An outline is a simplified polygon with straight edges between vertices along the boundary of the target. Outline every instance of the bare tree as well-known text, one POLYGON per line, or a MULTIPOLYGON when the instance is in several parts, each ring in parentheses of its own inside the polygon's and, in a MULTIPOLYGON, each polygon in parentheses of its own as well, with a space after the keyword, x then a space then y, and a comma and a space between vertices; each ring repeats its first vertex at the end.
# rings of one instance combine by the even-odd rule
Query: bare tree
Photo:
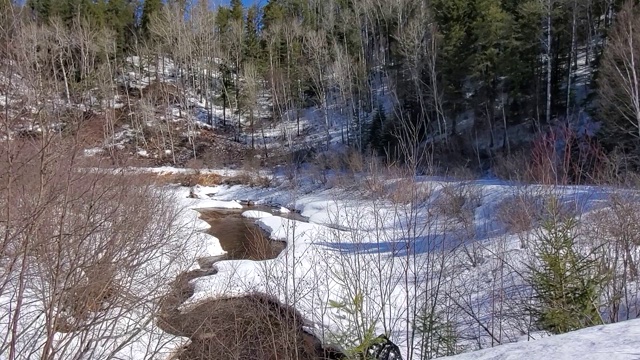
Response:
POLYGON ((604 109, 613 108, 615 112, 623 121, 615 124, 618 128, 636 138, 640 138, 640 11, 634 1, 627 1, 618 15, 613 28, 610 33, 603 59, 599 84, 602 101, 601 105, 604 109))
POLYGON ((328 49, 324 46, 326 39, 326 34, 323 30, 306 33, 304 43, 306 51, 309 55, 311 63, 308 68, 309 74, 312 80, 314 92, 316 93, 324 121, 326 149, 329 149, 331 122, 329 112, 329 99, 331 87, 330 80, 330 76, 327 72, 330 59, 328 49))
MULTIPOLYGON (((85 111, 66 104, 74 99, 66 89, 71 82, 70 75, 79 65, 66 57, 77 43, 69 42, 54 22, 54 26, 21 23, 15 34, 15 46, 7 53, 15 79, 21 78, 23 96, 29 100, 22 105, 16 103, 14 109, 21 116, 0 119, 8 134, 0 139, 0 205, 3 209, 0 227, 3 231, 0 260, 0 352, 9 359, 128 358, 151 358, 161 353, 174 338, 154 327, 154 315, 166 285, 176 275, 191 266, 196 252, 189 240, 194 228, 176 205, 173 196, 142 180, 137 180, 122 172, 88 170, 82 158, 85 111), (33 129, 28 137, 17 135, 26 125, 33 129), (184 235, 186 241, 175 241, 184 235)), ((96 52, 80 44, 85 50, 80 62, 94 70, 101 61, 96 52)))

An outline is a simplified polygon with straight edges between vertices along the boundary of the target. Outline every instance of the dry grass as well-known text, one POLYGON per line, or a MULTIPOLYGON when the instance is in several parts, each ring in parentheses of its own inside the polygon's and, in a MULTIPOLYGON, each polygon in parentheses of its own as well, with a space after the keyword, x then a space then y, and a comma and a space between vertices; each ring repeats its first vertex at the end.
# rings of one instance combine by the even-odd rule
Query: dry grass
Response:
POLYGON ((253 176, 248 173, 244 172, 235 176, 224 178, 220 183, 231 186, 236 185, 245 185, 253 187, 269 187, 272 185, 272 181, 270 178, 263 176, 253 176))
POLYGON ((198 171, 188 174, 182 173, 153 174, 149 174, 155 184, 178 184, 189 187, 197 185, 208 186, 213 186, 221 184, 224 182, 223 177, 219 175, 210 173, 202 173, 198 171))
POLYGON ((539 222, 543 218, 544 204, 542 197, 527 193, 520 193, 505 198, 496 205, 496 215, 497 219, 505 228, 510 233, 519 233, 532 230, 539 222))
POLYGON ((458 185, 452 184, 446 184, 442 189, 439 195, 434 201, 432 210, 436 213, 449 218, 453 218, 465 222, 472 222, 476 208, 481 205, 482 194, 479 188, 465 184, 458 185))
POLYGON ((197 185, 208 186, 214 186, 223 184, 231 186, 236 185, 245 185, 253 187, 268 187, 273 186, 273 179, 266 176, 252 176, 250 173, 244 172, 234 176, 227 177, 212 173, 201 172, 197 170, 192 173, 171 173, 155 174, 151 173, 147 174, 135 174, 129 175, 133 178, 143 178, 155 184, 163 185, 174 184, 190 187, 197 185))
POLYGON ((432 195, 432 188, 422 186, 412 178, 404 177, 387 186, 385 190, 385 195, 388 200, 396 204, 411 204, 409 203, 419 204, 423 203, 432 195))

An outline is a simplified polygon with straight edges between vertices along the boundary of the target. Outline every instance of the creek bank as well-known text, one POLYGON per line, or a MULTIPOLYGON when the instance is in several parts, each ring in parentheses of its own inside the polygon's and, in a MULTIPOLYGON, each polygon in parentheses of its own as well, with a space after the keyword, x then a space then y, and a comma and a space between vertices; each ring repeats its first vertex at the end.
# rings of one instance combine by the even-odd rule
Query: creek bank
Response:
POLYGON ((218 238, 225 255, 198 258, 200 269, 183 273, 170 284, 171 290, 161 301, 161 309, 157 317, 157 324, 164 331, 173 335, 189 338, 189 343, 177 350, 172 359, 185 360, 231 358, 266 359, 307 359, 311 360, 344 359, 344 355, 340 350, 326 346, 314 335, 304 329, 306 322, 302 315, 292 307, 283 304, 273 297, 258 293, 237 297, 208 299, 183 312, 179 310, 180 306, 194 294, 194 287, 190 281, 200 277, 216 275, 217 271, 215 263, 225 260, 250 260, 257 261, 274 259, 287 247, 285 242, 271 240, 265 232, 256 225, 256 218, 268 216, 279 216, 304 220, 300 215, 293 212, 284 212, 277 208, 268 206, 230 207, 225 205, 225 209, 198 209, 201 218, 211 226, 206 232, 218 238))

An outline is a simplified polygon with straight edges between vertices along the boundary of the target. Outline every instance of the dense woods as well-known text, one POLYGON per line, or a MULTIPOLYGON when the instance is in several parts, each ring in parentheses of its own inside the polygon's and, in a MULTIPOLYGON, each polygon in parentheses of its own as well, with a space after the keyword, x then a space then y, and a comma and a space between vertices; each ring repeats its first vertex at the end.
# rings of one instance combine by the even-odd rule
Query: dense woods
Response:
MULTIPOLYGON (((332 1, 270 0, 261 6, 244 7, 241 1, 233 0, 227 5, 215 5, 205 1, 64 0, 29 0, 21 7, 4 0, 3 38, 19 42, 20 30, 29 26, 50 33, 53 41, 66 48, 49 70, 55 73, 69 65, 71 74, 64 76, 69 98, 102 84, 93 73, 108 68, 113 78, 126 73, 126 57, 138 55, 143 63, 158 65, 169 57, 179 68, 176 80, 182 87, 193 88, 204 103, 223 105, 223 122, 243 131, 241 118, 249 119, 254 149, 259 98, 268 98, 272 124, 291 116, 299 117, 302 109, 314 106, 322 112, 326 139, 325 148, 329 147, 329 130, 340 117, 341 142, 363 153, 373 152, 390 160, 408 160, 401 144, 408 142, 428 158, 484 169, 524 158, 535 160, 536 143, 552 141, 565 147, 580 170, 567 176, 571 182, 595 177, 592 170, 607 158, 618 173, 621 165, 634 168, 637 163, 640 116, 638 94, 638 5, 633 1, 605 0, 445 0, 392 0, 332 1)), ((3 58, 15 58, 15 47, 5 46, 3 58)), ((31 55, 42 54, 43 47, 31 55)))

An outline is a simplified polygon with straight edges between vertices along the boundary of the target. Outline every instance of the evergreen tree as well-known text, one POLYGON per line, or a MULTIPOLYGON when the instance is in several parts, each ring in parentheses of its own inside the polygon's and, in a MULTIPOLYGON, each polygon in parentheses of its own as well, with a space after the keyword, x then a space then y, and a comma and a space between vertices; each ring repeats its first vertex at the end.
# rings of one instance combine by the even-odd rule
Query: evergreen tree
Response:
POLYGON ((285 10, 281 3, 281 0, 269 0, 263 9, 263 25, 265 30, 271 28, 274 24, 278 23, 282 23, 285 17, 285 10))
POLYGON ((504 65, 504 71, 508 74, 506 92, 511 101, 506 111, 509 120, 515 122, 514 119, 521 119, 535 115, 536 111, 541 105, 541 80, 540 61, 541 45, 539 40, 542 35, 542 26, 539 20, 542 16, 542 9, 539 0, 514 1, 507 1, 506 9, 513 19, 510 38, 507 47, 507 60, 504 65))
POLYGON ((246 22, 245 25, 244 52, 244 58, 253 63, 258 63, 261 56, 261 50, 258 30, 259 24, 259 10, 257 6, 253 5, 248 9, 246 22))
POLYGON ((26 4, 31 11, 34 17, 38 20, 43 22, 47 22, 52 14, 52 0, 28 0, 26 4))
POLYGON ((162 9, 162 0, 144 0, 142 11, 141 20, 141 28, 144 35, 147 36, 149 35, 149 26, 152 18, 156 14, 162 9))
POLYGON ((576 231, 577 221, 562 214, 558 199, 552 199, 549 211, 551 216, 542 225, 543 232, 537 239, 535 243, 535 257, 540 260, 529 265, 530 273, 528 280, 535 292, 537 303, 530 309, 542 329, 555 334, 563 333, 602 323, 598 307, 602 287, 606 278, 605 274, 600 273, 597 260, 592 257, 593 252, 584 256, 578 248, 576 231))
POLYGON ((135 6, 133 2, 129 0, 103 0, 104 14, 104 24, 112 29, 116 33, 118 49, 120 52, 124 52, 130 44, 130 42, 135 26, 135 6))
POLYGON ((217 9, 215 22, 217 30, 219 34, 224 34, 228 29, 231 16, 230 9, 222 6, 217 9))
POLYGON ((231 0, 230 3, 231 10, 230 15, 230 19, 242 22, 244 19, 244 9, 241 0, 231 0))
POLYGON ((384 146, 384 134, 383 132, 386 125, 386 115, 382 105, 379 105, 370 125, 369 129, 368 140, 369 145, 378 155, 382 154, 384 146))
POLYGON ((495 119, 496 100, 500 94, 502 79, 505 75, 504 70, 507 61, 507 48, 511 34, 511 17, 502 9, 500 0, 477 0, 476 7, 476 19, 471 28, 474 39, 473 54, 470 59, 470 75, 476 85, 474 97, 476 112, 480 118, 486 119, 488 127, 491 127, 495 119))
MULTIPOLYGON (((469 60, 472 54, 473 33, 471 26, 476 18, 475 6, 474 1, 464 0, 434 0, 431 7, 439 10, 434 13, 434 18, 439 27, 441 38, 441 63, 440 71, 442 75, 445 89, 445 103, 455 114, 465 110, 465 91, 464 87, 465 81, 469 74, 469 60)), ((455 131, 455 123, 452 130, 455 131)))

